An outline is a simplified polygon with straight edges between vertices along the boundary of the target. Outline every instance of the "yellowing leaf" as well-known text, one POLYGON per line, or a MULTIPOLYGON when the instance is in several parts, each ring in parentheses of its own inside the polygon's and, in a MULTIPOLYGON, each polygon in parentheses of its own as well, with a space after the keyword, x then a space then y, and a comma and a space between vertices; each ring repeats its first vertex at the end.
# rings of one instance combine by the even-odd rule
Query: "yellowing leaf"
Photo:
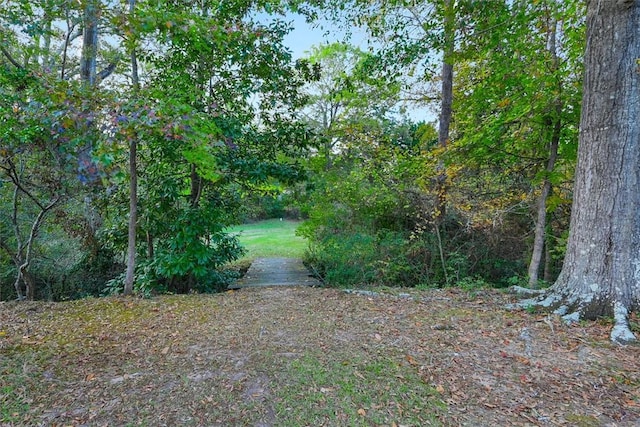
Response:
POLYGON ((498 107, 502 108, 510 104, 511 103, 510 98, 506 98, 498 102, 498 107))
POLYGON ((415 359, 410 355, 406 355, 405 357, 408 363, 412 365, 417 365, 417 363, 415 359))

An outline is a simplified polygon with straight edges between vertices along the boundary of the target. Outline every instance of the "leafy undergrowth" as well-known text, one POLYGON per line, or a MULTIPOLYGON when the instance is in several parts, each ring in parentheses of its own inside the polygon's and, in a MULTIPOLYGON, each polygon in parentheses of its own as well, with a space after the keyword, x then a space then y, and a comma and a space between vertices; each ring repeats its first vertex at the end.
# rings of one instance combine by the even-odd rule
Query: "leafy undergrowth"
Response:
POLYGON ((631 426, 640 424, 640 348, 610 345, 607 322, 594 322, 568 327, 551 317, 502 310, 509 297, 494 291, 480 291, 472 296, 460 290, 411 291, 413 298, 349 294, 333 289, 287 288, 261 288, 214 295, 167 296, 148 300, 115 298, 93 299, 61 303, 5 303, 0 305, 0 425, 297 426, 419 426, 433 425, 588 426, 631 426))

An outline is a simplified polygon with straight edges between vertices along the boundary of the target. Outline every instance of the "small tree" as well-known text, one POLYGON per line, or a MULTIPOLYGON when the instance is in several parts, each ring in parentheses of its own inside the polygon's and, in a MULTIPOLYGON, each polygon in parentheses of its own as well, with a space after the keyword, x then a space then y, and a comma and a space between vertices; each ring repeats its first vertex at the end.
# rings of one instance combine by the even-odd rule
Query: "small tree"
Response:
POLYGON ((324 156, 326 170, 332 169, 334 152, 346 149, 350 139, 354 139, 354 129, 359 128, 364 129, 368 123, 374 126, 394 109, 398 103, 399 84, 391 84, 372 76, 368 66, 371 56, 358 48, 344 43, 335 43, 326 45, 315 46, 311 49, 309 60, 320 73, 320 78, 308 85, 309 102, 304 111, 305 117, 310 126, 322 136, 322 143, 319 153, 324 156))

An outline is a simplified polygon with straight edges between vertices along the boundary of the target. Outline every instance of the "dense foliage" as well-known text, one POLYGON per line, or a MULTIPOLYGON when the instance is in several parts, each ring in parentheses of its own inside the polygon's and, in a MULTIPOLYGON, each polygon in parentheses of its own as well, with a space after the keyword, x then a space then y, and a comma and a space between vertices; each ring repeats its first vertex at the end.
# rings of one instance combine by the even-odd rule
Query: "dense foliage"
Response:
MULTIPOLYGON (((333 111, 350 110, 349 99, 367 100, 369 111, 383 111, 382 117, 371 114, 354 124, 345 113, 320 130, 330 141, 334 161, 325 172, 317 171, 309 209, 311 219, 303 231, 314 243, 309 259, 331 284, 441 285, 488 282, 502 286, 529 281, 535 287, 539 278, 551 283, 559 272, 568 230, 573 172, 576 154, 584 38, 584 11, 578 2, 455 2, 427 2, 420 6, 394 1, 362 2, 355 0, 343 8, 328 2, 337 20, 364 24, 370 35, 383 46, 367 62, 367 76, 379 75, 378 86, 393 87, 389 82, 402 82, 400 93, 365 97, 357 91, 358 84, 343 85, 344 80, 356 81, 362 74, 339 71, 328 77, 333 83, 311 93, 327 94, 317 102, 335 106, 333 111), (400 128, 384 124, 399 116, 386 105, 426 105, 439 99, 433 95, 441 79, 436 70, 447 32, 454 32, 456 42, 446 59, 454 64, 452 120, 446 142, 428 125, 400 128)), ((336 67, 334 62, 345 57, 340 52, 329 55, 325 52, 310 59, 328 63, 327 69, 348 70, 358 69, 347 64, 336 67)))
POLYGON ((222 290, 231 277, 224 267, 243 254, 240 245, 225 229, 242 221, 266 218, 307 218, 300 232, 310 240, 309 262, 328 284, 430 286, 492 282, 497 285, 554 280, 559 270, 567 234, 580 109, 584 16, 580 2, 432 1, 419 4, 391 1, 313 2, 314 10, 347 26, 360 24, 374 42, 368 52, 344 42, 313 47, 307 60, 293 61, 282 40, 289 29, 285 11, 315 15, 300 2, 98 1, 17 0, 3 3, 0 24, 0 298, 70 298, 126 290, 125 263, 134 270, 136 290, 143 293, 222 290), (446 131, 407 113, 414 107, 450 110, 446 131), (441 103, 442 81, 450 78, 452 99, 441 103))
POLYGON ((122 3, 91 1, 76 3, 51 1, 29 2, 17 0, 2 5, 0 72, 0 134, 2 139, 0 167, 1 298, 42 298, 59 299, 121 291, 124 279, 122 272, 128 245, 129 218, 134 218, 136 290, 145 293, 156 291, 182 292, 220 290, 231 278, 223 267, 243 253, 236 239, 225 232, 226 227, 239 221, 243 212, 242 198, 254 192, 264 192, 276 182, 291 184, 305 177, 296 156, 309 142, 310 132, 296 120, 295 111, 305 101, 298 88, 318 73, 304 61, 294 62, 281 40, 289 28, 277 13, 285 10, 276 2, 225 2, 224 8, 215 2, 175 2, 133 1, 122 3), (257 13, 265 15, 261 22, 254 20, 257 13))

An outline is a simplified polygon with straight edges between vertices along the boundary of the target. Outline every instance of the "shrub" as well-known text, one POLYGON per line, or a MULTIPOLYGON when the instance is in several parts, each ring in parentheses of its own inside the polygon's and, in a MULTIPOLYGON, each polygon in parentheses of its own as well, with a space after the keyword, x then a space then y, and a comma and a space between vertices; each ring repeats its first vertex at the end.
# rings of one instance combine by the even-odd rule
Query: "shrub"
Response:
POLYGON ((422 242, 410 241, 407 236, 397 232, 383 231, 375 235, 359 232, 346 234, 336 233, 327 236, 321 241, 317 242, 307 254, 305 261, 312 266, 323 278, 326 283, 331 286, 358 286, 370 284, 390 286, 414 286, 431 280, 429 267, 431 258, 430 250, 422 242))

